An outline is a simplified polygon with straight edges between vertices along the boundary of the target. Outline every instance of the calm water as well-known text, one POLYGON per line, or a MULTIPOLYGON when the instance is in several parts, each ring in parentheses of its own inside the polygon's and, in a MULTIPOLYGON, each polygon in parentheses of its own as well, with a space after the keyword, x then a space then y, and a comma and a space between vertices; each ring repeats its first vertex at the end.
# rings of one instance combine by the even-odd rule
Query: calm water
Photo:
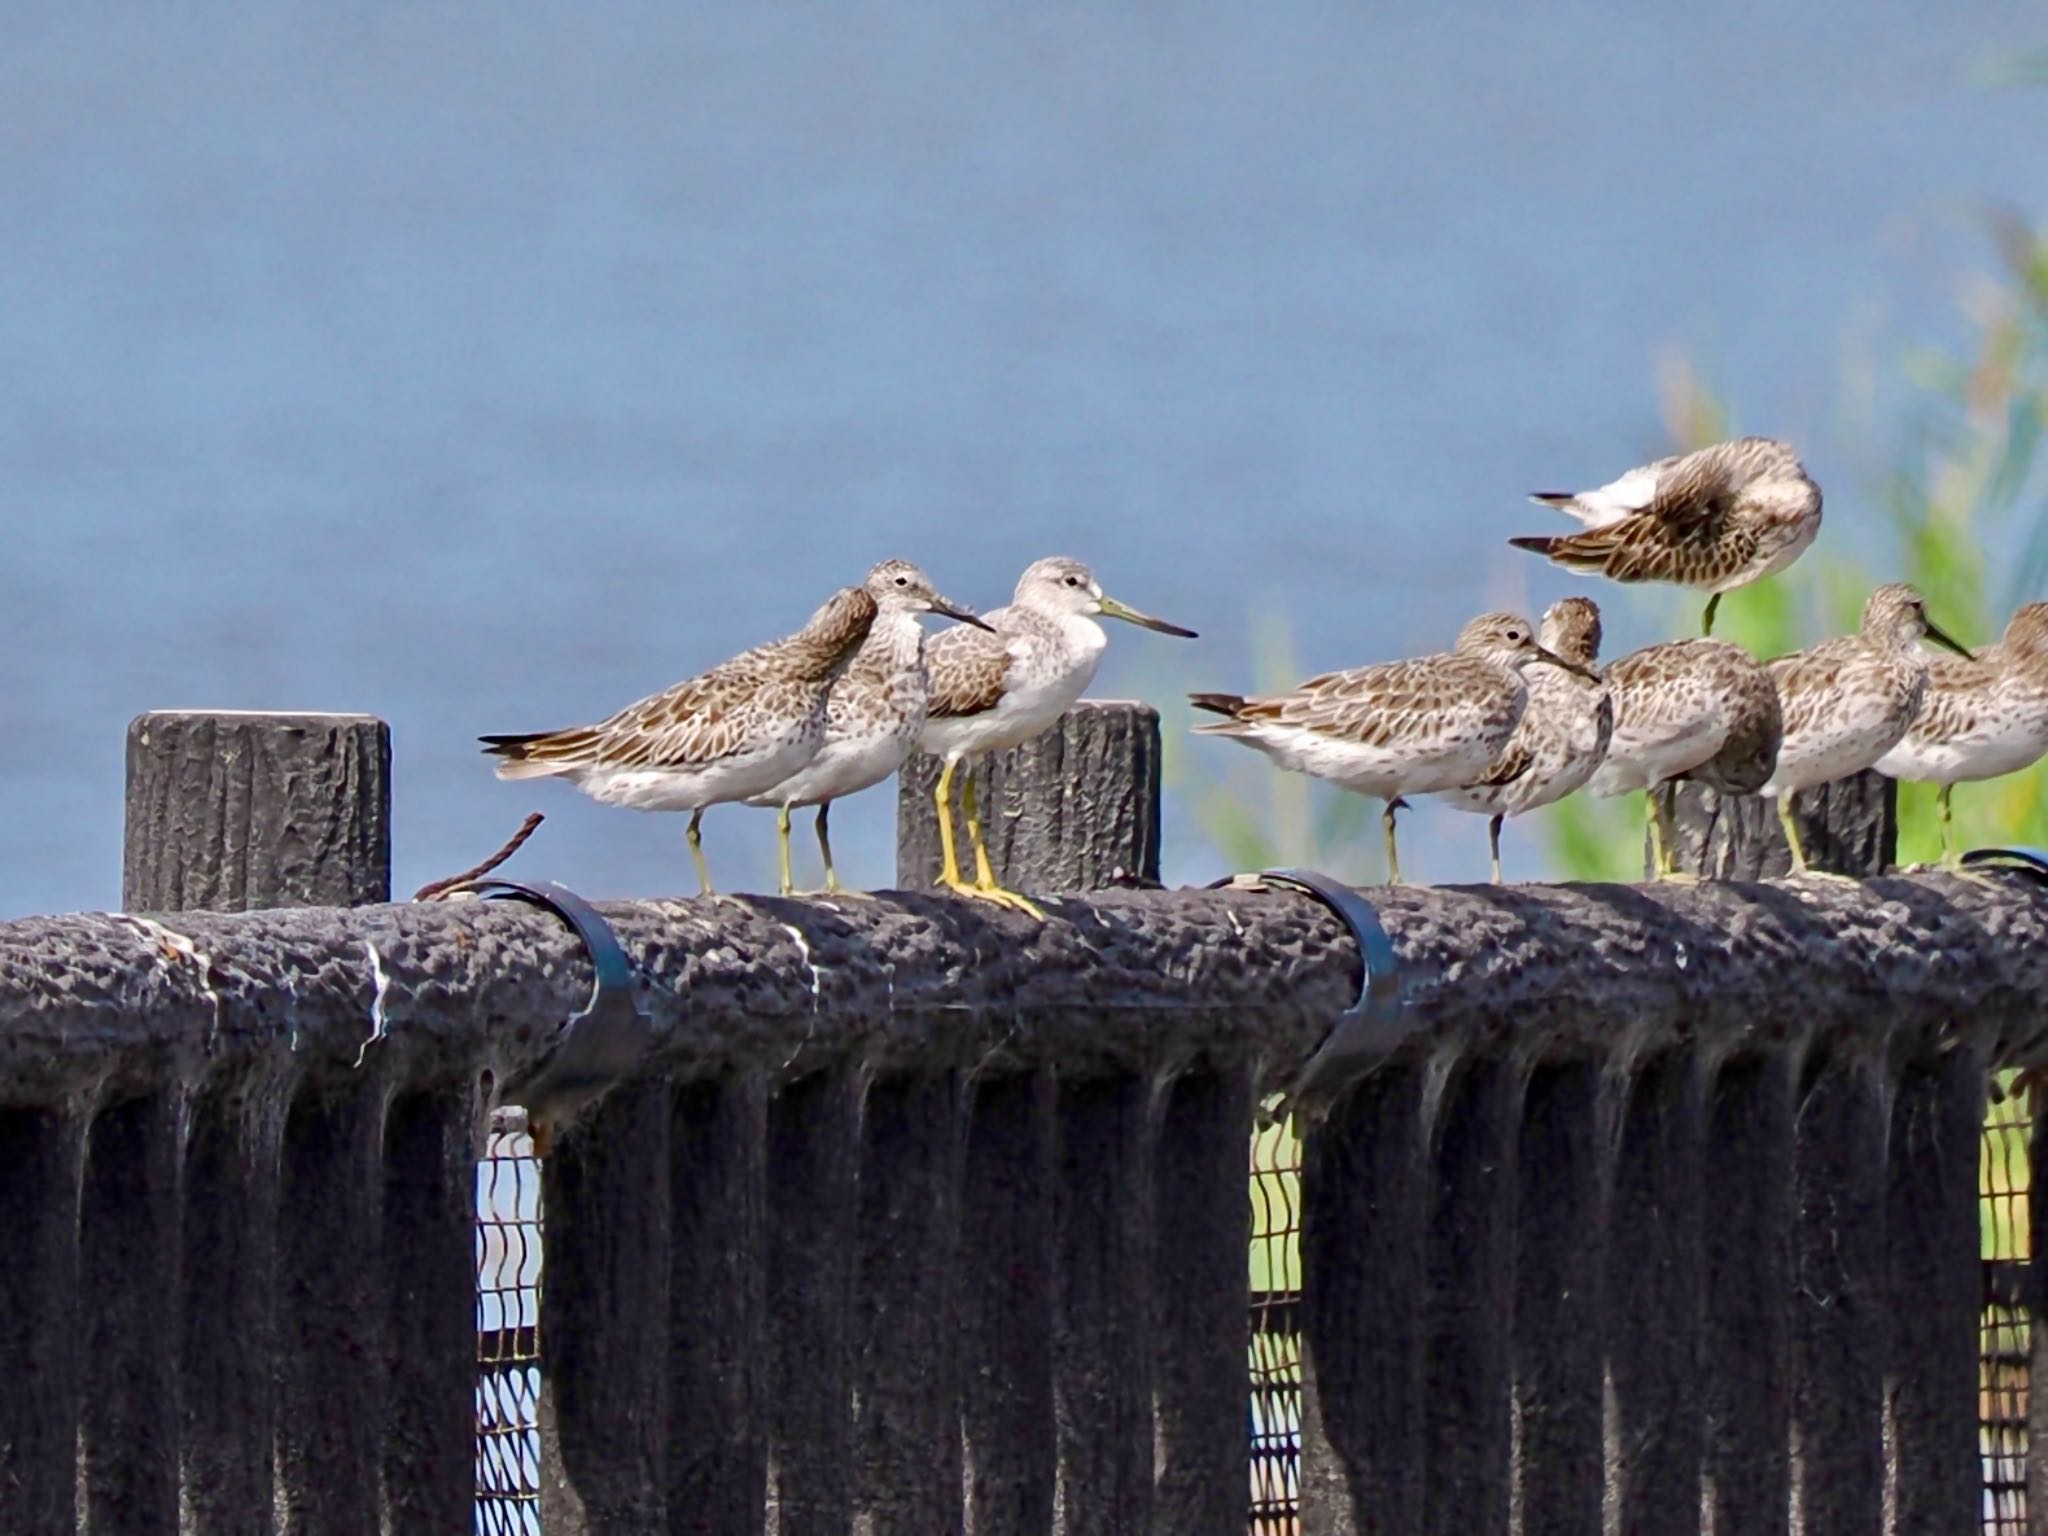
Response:
MULTIPOLYGON (((115 903, 124 722, 145 707, 334 708, 380 712, 396 727, 400 887, 471 863, 535 808, 552 818, 521 866, 605 895, 688 889, 679 825, 586 806, 560 787, 493 782, 470 738, 591 717, 788 626, 881 555, 910 554, 960 599, 993 605, 1034 555, 1081 553, 1130 601, 1205 630, 1198 647, 1120 630, 1098 693, 1248 684, 1253 610, 1291 615, 1303 669, 1436 647, 1480 605, 1547 602, 1568 584, 1499 542, 1539 517, 1517 499, 1532 484, 1600 477, 1659 441, 1653 359, 1684 347, 1736 398, 1745 425, 1795 436, 1830 493, 1827 539, 1855 539, 1867 505, 1841 410, 1844 357, 1954 335, 1961 279, 1981 257, 1968 214, 1990 196, 2038 210, 2045 94, 1990 93, 1970 78, 1986 55, 2048 37, 2048 13, 1988 3, 1863 7, 1852 29, 1817 0, 1728 8, 1494 4, 1373 18, 1354 5, 1050 8, 858 3, 690 17, 609 0, 552 8, 282 6, 260 17, 200 1, 143 18, 0 4, 0 509, 0 677, 13 726, 0 750, 0 912, 115 903)), ((770 821, 728 809, 707 818, 713 865, 739 884, 770 878, 770 821)), ((887 879, 893 801, 877 792, 840 811, 843 866, 858 881, 887 879)), ((1483 874, 1478 823, 1424 812, 1411 845, 1418 874, 1483 874)), ((1168 878, 1207 878, 1220 861, 1181 806, 1169 813, 1168 878)), ((1640 644, 1672 618, 1657 600, 1619 604, 1610 640, 1640 644)), ((1520 830, 1509 857, 1530 870, 1540 839, 1520 830)))

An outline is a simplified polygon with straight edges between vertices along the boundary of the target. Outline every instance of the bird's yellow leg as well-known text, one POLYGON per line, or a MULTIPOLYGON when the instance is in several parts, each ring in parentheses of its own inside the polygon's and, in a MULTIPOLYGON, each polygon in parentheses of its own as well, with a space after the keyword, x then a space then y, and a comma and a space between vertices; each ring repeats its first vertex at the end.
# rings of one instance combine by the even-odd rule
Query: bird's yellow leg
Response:
POLYGON ((996 881, 988 855, 978 813, 977 796, 974 779, 970 773, 963 789, 963 812, 976 863, 976 880, 972 889, 976 895, 1043 920, 1044 912, 1022 894, 1006 890, 996 881))
POLYGON ((706 861, 702 851, 700 827, 703 810, 699 808, 693 812, 686 829, 686 838, 700 883, 700 895, 710 895, 714 892, 706 861))
POLYGON ((1492 875, 1492 882, 1497 885, 1504 883, 1500 854, 1500 838, 1504 816, 1496 813, 1489 821, 1489 833, 1492 875))
POLYGON ((1675 822, 1676 783, 1668 782, 1647 791, 1654 850, 1656 854, 1654 876, 1658 881, 1692 883, 1697 881, 1697 876, 1680 871, 1677 860, 1677 834, 1675 822))
POLYGON ((1941 847, 1940 867, 1948 872, 1958 870, 1961 865, 1960 854, 1954 845, 1951 798, 1954 785, 1944 784, 1939 787, 1937 800, 1941 847))
POLYGON ((793 880, 791 862, 790 831, 790 812, 788 804, 779 807, 777 823, 780 882, 780 894, 786 897, 793 893, 793 880))
POLYGON ((1387 802, 1383 815, 1383 830, 1389 885, 1399 885, 1403 883, 1399 864, 1396 837, 1396 810, 1403 802, 1397 797, 1387 802))
POLYGON ((1703 623, 1703 635, 1711 636, 1721 594, 1716 593, 1711 595, 1704 612, 1703 623))
POLYGON ((942 853, 942 869, 935 883, 956 891, 965 891, 970 889, 962 878, 958 866, 954 835, 950 791, 957 760, 948 758, 944 763, 935 787, 934 795, 942 853))
POLYGON ((830 801, 819 804, 815 824, 816 834, 823 862, 826 893, 838 894, 841 889, 833 862, 828 836, 828 817, 830 801))
POLYGON ((1794 791, 1786 790, 1778 796, 1778 816, 1791 853, 1792 874, 1804 874, 1810 872, 1793 809, 1794 791))

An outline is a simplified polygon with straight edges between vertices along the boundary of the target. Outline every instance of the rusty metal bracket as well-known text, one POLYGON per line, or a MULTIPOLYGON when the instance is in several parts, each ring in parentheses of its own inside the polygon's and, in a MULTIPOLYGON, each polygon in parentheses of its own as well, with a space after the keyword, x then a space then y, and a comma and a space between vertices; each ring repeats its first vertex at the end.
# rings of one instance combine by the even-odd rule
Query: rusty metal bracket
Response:
POLYGON ((1961 856, 1961 865, 1966 868, 1996 872, 2010 872, 2023 875, 2039 883, 2048 884, 2048 851, 2026 846, 1985 848, 1969 850, 1961 856))
POLYGON ((504 1100, 523 1105, 533 1119, 596 1096, 629 1074, 640 1064, 649 1043, 646 1016, 635 970, 608 921, 590 903, 557 882, 491 878, 468 883, 463 889, 487 900, 517 900, 553 912, 575 932, 591 960, 595 982, 588 1003, 562 1023, 555 1046, 535 1069, 503 1086, 504 1100))
POLYGON ((1298 890, 1321 902, 1346 926, 1356 944, 1363 972, 1358 1000, 1340 1015, 1285 1094, 1291 1102, 1309 1095, 1324 1096, 1358 1081, 1384 1063, 1415 1030, 1408 1016, 1406 990, 1394 948, 1372 905, 1354 888, 1315 871, 1283 867, 1213 882, 1212 890, 1248 879, 1298 890))

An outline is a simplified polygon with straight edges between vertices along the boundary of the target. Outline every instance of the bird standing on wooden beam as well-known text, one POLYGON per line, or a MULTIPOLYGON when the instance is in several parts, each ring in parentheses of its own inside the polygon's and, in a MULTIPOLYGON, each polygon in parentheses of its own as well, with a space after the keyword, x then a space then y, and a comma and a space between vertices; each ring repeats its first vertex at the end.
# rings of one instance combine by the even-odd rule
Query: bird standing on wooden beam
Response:
POLYGON ((934 638, 927 649, 930 700, 921 749, 943 760, 934 794, 943 861, 938 883, 959 893, 1043 917, 1034 903, 997 883, 986 849, 971 772, 963 788, 962 808, 976 868, 972 882, 961 876, 956 849, 949 791, 960 763, 1027 742, 1052 727, 1080 698, 1095 675, 1108 638, 1097 617, 1110 617, 1180 638, 1197 638, 1195 632, 1137 611, 1108 596, 1088 566, 1068 557, 1049 557, 1032 563, 1018 580, 1011 604, 986 613, 983 629, 954 628, 934 638))
POLYGON ((1750 437, 1655 461, 1596 489, 1576 493, 1536 492, 1531 499, 1566 512, 1586 526, 1576 534, 1511 538, 1512 546, 1533 551, 1566 568, 1625 582, 1669 582, 1711 593, 1703 618, 1703 633, 1710 636, 1721 595, 1788 568, 1814 542, 1822 519, 1822 494, 1789 445, 1769 438, 1750 437))
MULTIPOLYGON (((700 824, 704 809, 771 791, 814 757, 826 739, 828 693, 868 636, 884 599, 896 601, 898 577, 910 582, 914 566, 890 560, 872 569, 863 585, 835 592, 798 633, 750 650, 593 724, 546 732, 481 737, 486 752, 501 759, 496 774, 508 780, 561 776, 598 802, 649 811, 691 812, 686 835, 703 893, 714 889, 701 847, 700 824)), ((785 814, 783 860, 787 870, 787 818, 785 814)))
POLYGON ((1881 585, 1865 603, 1859 631, 1774 660, 1768 666, 1783 709, 1784 735, 1775 770, 1762 793, 1775 798, 1796 874, 1811 872, 1792 811, 1797 792, 1872 768, 1901 742, 1924 705, 1931 660, 1920 642, 1930 640, 1972 660, 1970 651, 1931 621, 1920 593, 1906 583, 1881 585))

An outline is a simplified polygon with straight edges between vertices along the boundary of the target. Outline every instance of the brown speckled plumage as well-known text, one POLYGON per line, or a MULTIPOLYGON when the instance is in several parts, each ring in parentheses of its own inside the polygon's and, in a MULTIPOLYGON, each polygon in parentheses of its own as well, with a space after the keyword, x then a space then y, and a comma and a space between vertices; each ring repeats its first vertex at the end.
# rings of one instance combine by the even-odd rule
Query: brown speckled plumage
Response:
POLYGON ((1740 587, 1788 565, 1813 541, 1821 519, 1822 495, 1788 444, 1752 436, 1645 465, 1596 490, 1579 493, 1538 493, 1534 499, 1572 514, 1587 525, 1583 531, 1567 535, 1514 538, 1511 544, 1542 554, 1562 566, 1624 582, 1667 581, 1719 594, 1740 587))
POLYGON ((1614 705, 1614 726, 1607 757, 1590 788, 1596 794, 1616 794, 1685 778, 1727 794, 1753 794, 1763 787, 1774 768, 1783 732, 1778 696, 1765 667, 1745 649, 1722 641, 1700 638, 1651 645, 1620 658, 1605 670, 1614 705))

